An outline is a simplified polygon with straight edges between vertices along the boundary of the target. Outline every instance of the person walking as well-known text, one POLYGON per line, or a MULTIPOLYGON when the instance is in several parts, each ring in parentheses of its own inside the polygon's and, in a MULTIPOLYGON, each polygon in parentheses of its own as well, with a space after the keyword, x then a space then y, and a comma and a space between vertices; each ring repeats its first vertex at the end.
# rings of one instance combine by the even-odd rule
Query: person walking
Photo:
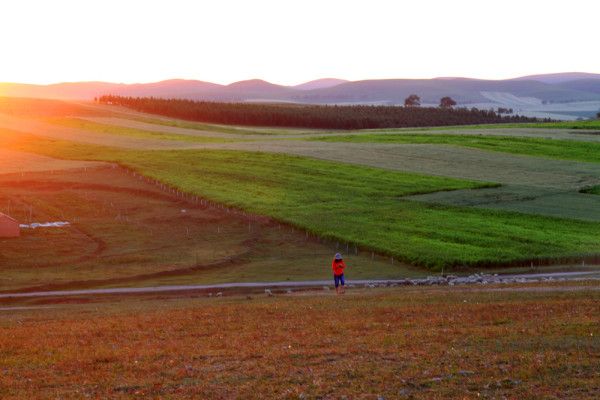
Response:
POLYGON ((346 266, 340 253, 336 253, 333 261, 332 262, 332 267, 334 278, 334 282, 337 294, 343 294, 345 291, 345 287, 344 270, 346 266))

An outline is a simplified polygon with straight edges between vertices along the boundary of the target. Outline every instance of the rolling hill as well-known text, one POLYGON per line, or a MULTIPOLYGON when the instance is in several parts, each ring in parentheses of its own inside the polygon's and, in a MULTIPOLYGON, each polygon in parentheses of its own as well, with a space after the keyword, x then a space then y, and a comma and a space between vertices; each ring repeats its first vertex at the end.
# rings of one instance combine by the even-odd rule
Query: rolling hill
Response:
POLYGON ((452 79, 423 79, 417 80, 407 79, 369 80, 344 83, 330 88, 310 91, 294 96, 297 101, 310 103, 381 102, 402 103, 407 96, 413 93, 419 94, 424 103, 437 103, 442 96, 450 96, 462 104, 467 104, 489 101, 481 92, 492 92, 509 93, 518 97, 535 97, 542 101, 555 102, 600 100, 600 96, 596 93, 562 87, 535 81, 521 81, 509 80, 497 81, 460 78, 452 79))
POLYGON ((513 80, 533 80, 545 83, 552 84, 562 83, 572 81, 586 79, 595 79, 600 80, 600 74, 580 72, 568 72, 564 73, 543 74, 537 75, 530 75, 516 78, 513 80))
POLYGON ((332 87, 344 83, 348 82, 347 80, 332 78, 324 78, 322 79, 318 79, 294 86, 295 89, 300 90, 306 90, 323 89, 332 87))
POLYGON ((342 104, 352 103, 369 104, 402 104, 405 98, 412 93, 419 94, 423 103, 437 104, 442 96, 451 96, 462 106, 504 104, 496 99, 519 99, 516 104, 534 104, 588 102, 600 102, 600 74, 566 73, 558 74, 531 76, 506 80, 483 80, 463 78, 407 79, 395 79, 348 81, 330 78, 317 80, 294 86, 284 86, 257 79, 241 81, 226 85, 200 81, 176 79, 153 83, 133 84, 98 82, 82 82, 39 85, 8 83, 0 83, 0 96, 68 99, 73 100, 89 100, 104 94, 127 96, 146 96, 214 101, 232 101, 239 102, 252 101, 342 104))
POLYGON ((559 86, 566 89, 571 90, 585 91, 593 93, 600 94, 600 78, 594 79, 589 78, 587 79, 579 79, 570 81, 562 82, 556 86, 559 86))

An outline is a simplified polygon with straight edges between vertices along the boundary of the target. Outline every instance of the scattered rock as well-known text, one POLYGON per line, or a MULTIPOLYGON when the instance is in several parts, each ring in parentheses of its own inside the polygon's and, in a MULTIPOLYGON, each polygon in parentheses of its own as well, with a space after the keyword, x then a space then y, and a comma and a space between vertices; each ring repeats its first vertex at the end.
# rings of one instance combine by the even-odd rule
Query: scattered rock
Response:
POLYGON ((138 390, 142 388, 141 386, 133 385, 131 386, 118 386, 113 388, 114 393, 115 392, 118 392, 130 394, 133 394, 138 390))
MULTIPOLYGON (((376 282, 371 282, 358 284, 348 284, 347 288, 362 287, 366 288, 395 287, 404 285, 421 286, 446 285, 450 286, 463 285, 511 284, 518 283, 526 283, 552 281, 565 281, 569 279, 561 277, 541 277, 539 278, 507 276, 505 277, 495 274, 476 273, 468 276, 444 275, 436 276, 429 276, 425 278, 415 278, 376 282)), ((292 294, 294 289, 288 288, 286 289, 281 289, 282 293, 292 294)), ((275 296, 271 289, 264 289, 266 296, 275 296)), ((322 286, 322 289, 327 291, 333 288, 330 286, 322 286)), ((216 297, 224 296, 222 292, 217 292, 216 297)), ((208 297, 213 297, 214 293, 208 293, 208 297)), ((584 278, 588 280, 594 278, 584 278)), ((248 296, 248 300, 252 299, 248 296)))

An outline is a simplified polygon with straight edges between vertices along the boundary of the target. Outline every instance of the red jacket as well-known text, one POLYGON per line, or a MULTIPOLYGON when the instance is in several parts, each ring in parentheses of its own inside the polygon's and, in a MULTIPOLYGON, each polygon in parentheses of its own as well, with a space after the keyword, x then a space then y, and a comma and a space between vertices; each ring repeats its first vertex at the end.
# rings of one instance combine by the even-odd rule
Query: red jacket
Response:
POLYGON ((343 260, 335 260, 335 258, 332 262, 332 268, 334 275, 336 275, 338 276, 343 274, 344 272, 344 268, 346 268, 346 266, 343 260))

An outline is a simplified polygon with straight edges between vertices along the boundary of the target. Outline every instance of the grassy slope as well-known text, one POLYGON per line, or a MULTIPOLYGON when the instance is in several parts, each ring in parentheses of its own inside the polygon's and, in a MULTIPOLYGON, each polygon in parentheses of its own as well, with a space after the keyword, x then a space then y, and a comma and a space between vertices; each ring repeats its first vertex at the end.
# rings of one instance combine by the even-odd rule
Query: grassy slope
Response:
POLYGON ((191 142, 200 142, 204 143, 211 142, 227 142, 231 141, 230 139, 202 136, 183 135, 157 132, 119 126, 98 123, 78 118, 48 118, 46 121, 53 124, 75 129, 79 129, 96 133, 135 137, 138 138, 143 138, 163 140, 169 140, 191 142))
MULTIPOLYGON (((158 125, 205 131, 242 135, 270 135, 293 134, 312 134, 315 132, 309 129, 293 128, 279 128, 275 127, 265 128, 242 126, 207 124, 198 122, 176 119, 141 117, 133 118, 140 122, 148 123, 158 125)), ((326 130, 319 133, 328 133, 326 130)))
MULTIPOLYGON (((206 208, 183 200, 118 169, 105 167, 92 169, 0 175, 0 212, 6 212, 22 223, 37 221, 71 221, 71 226, 54 229, 23 229, 20 239, 0 238, 0 275, 10 279, 0 279, 0 292, 35 287, 39 290, 55 290, 110 286, 151 286, 180 284, 328 279, 330 274, 329 262, 337 250, 334 241, 327 243, 309 238, 302 232, 275 225, 262 218, 250 222, 242 216, 216 208, 206 208)), ((372 257, 370 252, 357 252, 352 248, 346 258, 352 278, 397 278, 408 275, 424 275, 427 271, 396 262, 391 265, 389 257, 372 257)))
MULTIPOLYGON (((516 123, 494 124, 464 125, 429 127, 394 128, 362 130, 352 132, 389 133, 407 131, 442 131, 450 129, 506 129, 510 128, 559 129, 577 129, 600 130, 600 120, 588 120, 584 121, 567 121, 544 123, 516 123)), ((136 117, 133 119, 143 122, 159 125, 214 132, 236 134, 259 135, 298 134, 314 134, 316 130, 296 128, 262 128, 209 124, 191 121, 168 118, 136 117)), ((319 134, 336 133, 341 131, 329 130, 317 130, 319 134)))
POLYGON ((5 210, 5 204, 11 203, 11 216, 24 223, 32 221, 69 221, 73 224, 67 228, 23 230, 19 240, 0 239, 0 266, 3 274, 9 274, 11 279, 0 281, 0 290, 4 290, 50 284, 61 285, 76 281, 111 280, 119 284, 119 279, 184 268, 198 264, 209 264, 245 252, 248 247, 245 243, 251 236, 244 220, 226 219, 222 213, 191 207, 165 195, 160 191, 117 170, 106 168, 98 170, 28 174, 23 177, 15 174, 0 177, 0 211, 5 210), (217 234, 217 225, 224 231, 224 224, 227 228, 226 235, 217 234), (181 208, 188 208, 184 217, 181 208))
MULTIPOLYGON (((538 129, 571 129, 600 130, 600 119, 595 120, 528 123, 483 124, 429 127, 422 127, 386 129, 373 129, 374 132, 385 132, 401 130, 422 130, 426 131, 433 130, 464 129, 499 129, 518 128, 527 129, 531 128, 538 129)), ((299 128, 270 128, 262 129, 256 128, 208 124, 197 122, 173 119, 137 118, 142 122, 193 129, 213 131, 224 133, 247 134, 262 134, 266 135, 303 133, 299 128)), ((312 133, 308 131, 305 133, 312 133)))
POLYGON ((457 265, 484 265, 542 258, 580 257, 600 252, 600 224, 494 211, 430 205, 397 199, 405 194, 481 186, 469 182, 388 171, 283 155, 225 151, 175 151, 133 152, 59 141, 27 140, 12 142, 14 147, 64 158, 114 160, 127 165, 145 174, 177 186, 187 191, 254 212, 272 216, 325 236, 338 238, 394 255, 405 261, 434 268, 457 265))
POLYGON ((600 162, 600 143, 565 140, 544 139, 501 136, 469 135, 421 134, 365 134, 363 135, 328 136, 317 138, 313 140, 332 142, 381 143, 413 143, 446 144, 477 148, 485 150, 552 158, 588 162, 600 162))
POLYGON ((351 290, 343 297, 336 297, 329 292, 309 293, 289 296, 209 299, 203 298, 118 300, 113 303, 97 303, 103 299, 92 299, 92 304, 58 305, 48 309, 4 312, 0 324, 0 396, 4 399, 53 398, 101 398, 296 399, 300 398, 399 399, 501 398, 522 399, 594 399, 598 393, 598 375, 600 291, 591 290, 554 292, 485 292, 443 288, 351 290))

